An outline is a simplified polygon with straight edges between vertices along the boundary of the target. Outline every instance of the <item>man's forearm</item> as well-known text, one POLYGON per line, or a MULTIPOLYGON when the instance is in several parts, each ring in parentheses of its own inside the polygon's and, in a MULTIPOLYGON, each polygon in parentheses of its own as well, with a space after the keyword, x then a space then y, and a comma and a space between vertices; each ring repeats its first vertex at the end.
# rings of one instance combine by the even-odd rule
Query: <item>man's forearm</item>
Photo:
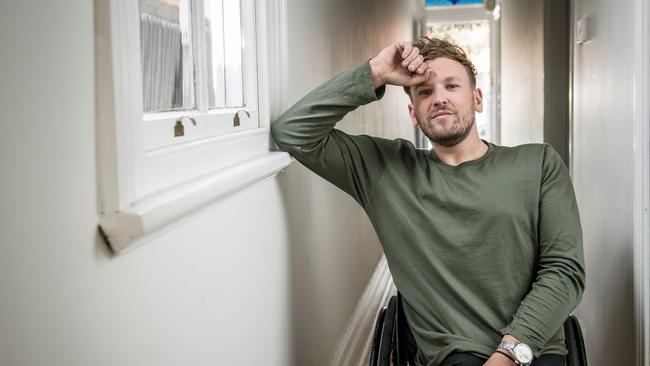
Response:
POLYGON ((381 142, 368 135, 351 135, 333 127, 347 114, 359 106, 380 99, 385 88, 374 89, 368 60, 357 66, 339 75, 315 89, 299 101, 273 123, 271 129, 273 137, 281 149, 288 152, 309 169, 349 194, 365 208, 368 203, 375 183, 384 171, 386 150, 378 147, 381 142))
POLYGON ((273 122, 271 129, 274 139, 284 151, 295 152, 306 146, 314 146, 327 137, 330 132, 341 119, 349 112, 360 106, 379 99, 383 96, 383 88, 377 91, 373 86, 369 63, 366 61, 346 71, 316 88, 300 100, 273 122))

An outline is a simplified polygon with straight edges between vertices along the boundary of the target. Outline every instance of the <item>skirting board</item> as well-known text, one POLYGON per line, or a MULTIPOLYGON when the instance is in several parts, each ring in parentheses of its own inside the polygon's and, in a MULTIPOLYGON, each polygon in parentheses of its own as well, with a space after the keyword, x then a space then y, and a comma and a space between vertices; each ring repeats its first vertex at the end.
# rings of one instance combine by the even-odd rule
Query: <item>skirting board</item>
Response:
POLYGON ((330 364, 340 366, 357 366, 368 365, 369 361, 374 325, 379 310, 387 304, 391 296, 396 294, 396 290, 385 258, 383 254, 373 274, 350 318, 347 326, 340 341, 335 350, 330 364))

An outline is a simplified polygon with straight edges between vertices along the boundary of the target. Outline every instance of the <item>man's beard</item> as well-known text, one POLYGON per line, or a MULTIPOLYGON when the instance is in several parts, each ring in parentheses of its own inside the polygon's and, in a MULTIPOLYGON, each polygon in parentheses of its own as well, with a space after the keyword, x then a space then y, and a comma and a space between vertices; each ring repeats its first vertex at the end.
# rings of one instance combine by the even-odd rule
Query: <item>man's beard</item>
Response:
POLYGON ((452 123, 451 132, 447 133, 436 133, 431 122, 427 121, 432 130, 428 131, 427 129, 422 128, 423 124, 419 120, 420 128, 432 143, 441 145, 447 147, 452 147, 463 141, 469 134, 475 122, 475 115, 473 114, 467 119, 462 119, 457 113, 453 113, 456 117, 452 123))

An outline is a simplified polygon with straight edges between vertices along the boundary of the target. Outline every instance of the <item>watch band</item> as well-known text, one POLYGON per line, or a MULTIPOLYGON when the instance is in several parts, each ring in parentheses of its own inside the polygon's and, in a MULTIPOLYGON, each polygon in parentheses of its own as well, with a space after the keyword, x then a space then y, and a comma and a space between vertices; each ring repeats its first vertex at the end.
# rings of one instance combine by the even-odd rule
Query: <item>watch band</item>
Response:
POLYGON ((517 362, 515 360, 508 352, 501 349, 497 349, 495 352, 502 354, 509 358, 509 359, 515 363, 517 362))
POLYGON ((529 346, 524 343, 502 340, 497 349, 498 350, 500 349, 509 354, 516 364, 519 365, 527 366, 531 364, 533 360, 533 356, 532 351, 529 346))
POLYGON ((518 343, 516 342, 504 340, 502 340, 498 347, 503 349, 510 350, 514 349, 514 348, 518 343))

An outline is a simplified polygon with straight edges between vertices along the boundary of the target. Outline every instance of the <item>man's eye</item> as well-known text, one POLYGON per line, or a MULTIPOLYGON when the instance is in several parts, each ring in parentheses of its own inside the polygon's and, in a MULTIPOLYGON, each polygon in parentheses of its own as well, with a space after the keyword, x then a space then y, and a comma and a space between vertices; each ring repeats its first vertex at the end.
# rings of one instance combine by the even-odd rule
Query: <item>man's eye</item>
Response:
POLYGON ((418 92, 418 95, 423 96, 430 94, 430 90, 427 89, 423 89, 418 92))
POLYGON ((448 89, 452 89, 457 88, 460 86, 457 84, 448 84, 447 87, 448 89))

